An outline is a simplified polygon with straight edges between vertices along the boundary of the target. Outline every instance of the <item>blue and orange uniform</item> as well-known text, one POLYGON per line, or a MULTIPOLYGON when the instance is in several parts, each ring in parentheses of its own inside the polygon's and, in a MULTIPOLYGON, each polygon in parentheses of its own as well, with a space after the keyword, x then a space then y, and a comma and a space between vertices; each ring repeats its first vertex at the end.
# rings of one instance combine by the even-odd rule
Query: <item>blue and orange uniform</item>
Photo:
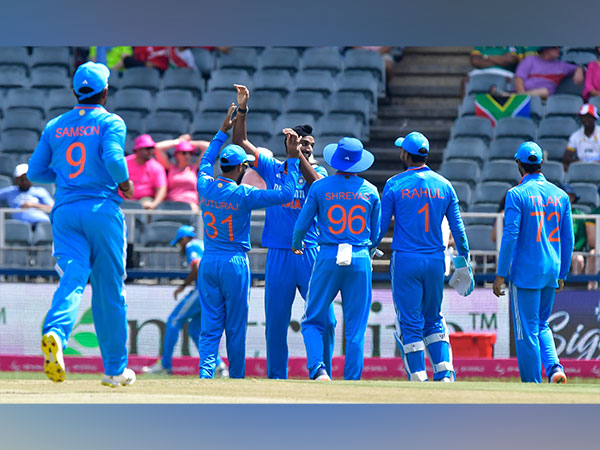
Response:
MULTIPOLYGON (((290 323, 292 306, 297 289, 305 300, 311 274, 319 249, 317 239, 319 233, 316 224, 316 218, 309 226, 304 241, 305 247, 303 255, 295 255, 291 250, 293 229, 310 188, 304 177, 300 174, 295 190, 293 200, 288 203, 267 208, 262 240, 262 246, 268 248, 265 271, 265 304, 267 364, 267 378, 288 379, 288 356, 287 335, 290 323)), ((282 163, 273 158, 256 152, 253 167, 264 180, 268 189, 281 189, 284 183, 287 163, 282 163)), ((324 341, 325 363, 330 373, 334 342, 334 334, 336 322, 332 304, 329 313, 329 324, 323 335, 324 341)), ((323 177, 329 175, 323 166, 313 166, 316 172, 323 177)))
MULTIPOLYGON (((110 113, 101 105, 78 104, 71 110, 49 121, 29 162, 28 178, 33 182, 56 183, 55 204, 51 213, 54 255, 57 260, 56 269, 61 279, 53 298, 52 305, 44 321, 43 333, 56 332, 65 348, 76 319, 82 294, 89 279, 92 287, 92 310, 95 327, 106 375, 117 376, 123 373, 128 362, 126 345, 127 335, 126 304, 124 290, 126 247, 126 225, 119 205, 122 201, 118 193, 118 185, 130 179, 123 154, 127 126, 119 116, 110 113)), ((76 86, 78 75, 87 70, 87 66, 77 72, 73 81, 76 86)), ((106 74, 102 73, 102 80, 108 80, 108 69, 104 66, 106 74)), ((89 77, 89 86, 95 85, 89 77)))
MULTIPOLYGON (((434 372, 434 381, 446 379, 451 381, 455 378, 448 332, 441 310, 443 296, 445 265, 443 237, 441 227, 444 215, 447 219, 459 254, 468 261, 469 247, 459 209, 458 198, 450 182, 424 164, 419 167, 410 168, 386 181, 382 197, 382 213, 381 230, 377 242, 381 241, 389 229, 392 216, 395 218, 390 269, 393 297, 397 315, 395 336, 402 355, 406 371, 410 381, 426 381, 425 350, 427 350, 434 372)), ((404 150, 413 155, 426 154, 429 150, 429 142, 420 132, 408 133, 403 141, 396 141, 404 150)))
MULTIPOLYGON (((554 301, 558 280, 564 280, 569 273, 574 241, 569 197, 562 189, 547 181, 541 172, 526 174, 518 185, 510 189, 506 194, 504 229, 499 256, 497 275, 508 280, 518 362, 521 379, 525 382, 541 382, 541 368, 543 364, 549 380, 556 371, 563 373, 563 368, 558 358, 552 332, 548 324, 554 301)), ((526 142, 520 146, 515 157, 525 163, 532 152, 537 164, 542 162, 542 151, 534 142, 526 142)))
MULTIPOLYGON (((213 378, 220 338, 225 328, 230 378, 243 378, 245 371, 245 343, 247 324, 250 281, 250 272, 246 253, 250 250, 250 223, 252 210, 285 203, 292 201, 298 177, 298 159, 288 159, 288 173, 280 190, 264 190, 239 185, 231 179, 221 176, 214 179, 212 175, 212 165, 228 135, 219 130, 212 140, 201 161, 198 182, 198 189, 204 224, 205 253, 200 265, 200 294, 202 305, 202 329, 200 343, 200 378, 213 378)), ((228 145, 220 155, 221 165, 235 165, 254 161, 254 157, 246 154, 242 148, 236 145, 228 145)))
POLYGON ((318 241, 320 248, 311 276, 302 325, 302 332, 307 352, 307 368, 312 379, 316 379, 325 370, 323 336, 330 324, 329 314, 332 303, 337 293, 341 292, 345 326, 346 349, 344 379, 356 380, 361 378, 364 356, 364 341, 372 295, 372 271, 369 251, 378 235, 381 214, 379 194, 373 185, 355 174, 367 169, 374 161, 372 154, 365 150, 359 140, 352 138, 344 138, 337 144, 330 144, 324 148, 324 159, 333 167, 339 170, 335 175, 315 181, 311 186, 305 203, 295 225, 293 235, 293 248, 299 250, 303 249, 303 240, 316 218, 319 229, 318 241), (338 254, 345 244, 347 251, 345 262, 338 261, 338 254))

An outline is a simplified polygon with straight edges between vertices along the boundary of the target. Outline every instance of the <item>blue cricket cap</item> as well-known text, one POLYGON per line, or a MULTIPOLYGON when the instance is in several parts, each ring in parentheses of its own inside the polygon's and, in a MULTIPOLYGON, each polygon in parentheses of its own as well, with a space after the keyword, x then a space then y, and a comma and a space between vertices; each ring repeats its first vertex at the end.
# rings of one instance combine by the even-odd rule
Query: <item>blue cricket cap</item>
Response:
POLYGON ((195 228, 191 226, 187 225, 182 225, 182 226, 178 228, 175 239, 170 242, 170 246, 175 246, 180 239, 184 237, 196 237, 195 228))
POLYGON ((229 144, 221 151, 220 158, 220 165, 225 166, 235 166, 241 164, 245 162, 252 162, 255 160, 255 156, 247 154, 243 148, 238 145, 233 144, 229 144))
POLYGON ((395 146, 400 147, 409 153, 414 155, 421 156, 426 156, 429 152, 429 141, 422 133, 418 132, 411 132, 404 138, 400 137, 396 139, 395 146))
POLYGON ((326 145, 323 151, 323 157, 328 164, 334 168, 343 172, 358 173, 366 170, 374 163, 374 155, 370 152, 364 149, 362 142, 358 139, 350 137, 344 137, 339 142, 326 145))
POLYGON ((83 100, 99 93, 107 86, 110 75, 110 71, 107 66, 101 63, 87 62, 78 67, 73 77, 73 88, 76 93, 79 100, 83 100), (80 93, 80 89, 85 87, 92 88, 92 91, 87 93, 80 93))
POLYGON ((541 164, 543 159, 543 154, 542 150, 539 145, 534 142, 531 141, 522 143, 518 148, 514 156, 515 160, 521 161, 522 163, 529 164, 541 164))

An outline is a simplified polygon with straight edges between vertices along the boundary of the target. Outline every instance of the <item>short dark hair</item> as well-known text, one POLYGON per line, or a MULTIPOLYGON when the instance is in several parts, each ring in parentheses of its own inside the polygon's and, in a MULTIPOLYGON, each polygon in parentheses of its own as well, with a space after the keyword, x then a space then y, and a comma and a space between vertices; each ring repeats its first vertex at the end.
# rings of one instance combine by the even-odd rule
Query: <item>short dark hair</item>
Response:
POLYGON ((423 154, 419 155, 415 155, 408 152, 407 152, 409 155, 412 161, 416 163, 426 163, 428 158, 428 151, 423 148, 418 151, 423 154))
POLYGON ((521 162, 521 166, 522 166, 524 171, 529 174, 537 172, 541 170, 541 164, 529 164, 521 162))
POLYGON ((237 167, 236 165, 232 166, 226 166, 220 165, 221 172, 223 173, 227 173, 231 172, 237 167))
POLYGON ((93 90, 92 88, 85 86, 81 88, 80 87, 79 91, 74 91, 77 97, 80 104, 98 104, 101 102, 103 94, 103 90, 100 92, 90 97, 83 99, 80 100, 78 94, 86 94, 92 92, 93 90))

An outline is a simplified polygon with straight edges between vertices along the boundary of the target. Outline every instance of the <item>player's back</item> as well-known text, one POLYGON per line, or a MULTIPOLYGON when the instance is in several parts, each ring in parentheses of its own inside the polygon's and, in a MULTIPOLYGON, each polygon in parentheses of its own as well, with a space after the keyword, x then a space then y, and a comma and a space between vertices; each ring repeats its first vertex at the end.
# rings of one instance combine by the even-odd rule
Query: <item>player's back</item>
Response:
POLYGON ((393 201, 393 212, 395 220, 392 249, 396 251, 424 253, 434 253, 444 251, 445 247, 443 243, 442 222, 449 208, 458 201, 456 195, 450 182, 424 165, 423 167, 409 169, 389 179, 384 189, 383 198, 384 208, 386 201, 393 201))
POLYGON ((518 186, 512 188, 507 192, 505 214, 505 234, 509 237, 517 233, 517 244, 514 250, 510 275, 510 280, 520 287, 531 288, 539 288, 547 286, 554 286, 558 278, 561 262, 561 242, 571 222, 570 205, 568 195, 561 189, 546 180, 543 174, 527 174, 518 186))
POLYGON ((318 203, 317 221, 319 229, 319 244, 331 244, 346 243, 356 246, 370 246, 376 238, 380 221, 379 213, 380 201, 378 191, 371 183, 361 177, 344 173, 339 173, 316 181, 312 184, 309 196, 318 203))
POLYGON ((126 130, 125 124, 119 116, 107 112, 101 105, 78 105, 71 110, 50 121, 45 128, 42 140, 46 140, 52 151, 50 168, 56 173, 56 182, 57 188, 55 196, 57 205, 85 198, 110 198, 120 204, 121 200, 117 193, 117 184, 107 170, 103 146, 104 142, 113 141, 123 150, 126 130))

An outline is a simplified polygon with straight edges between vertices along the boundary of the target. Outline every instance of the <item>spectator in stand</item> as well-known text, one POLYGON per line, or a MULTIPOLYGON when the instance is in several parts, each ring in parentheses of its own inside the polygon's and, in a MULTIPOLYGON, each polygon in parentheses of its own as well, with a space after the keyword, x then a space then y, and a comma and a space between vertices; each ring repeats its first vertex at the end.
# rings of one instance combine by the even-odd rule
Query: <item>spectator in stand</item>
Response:
POLYGON ((116 65, 120 63, 122 59, 133 54, 133 50, 131 46, 115 46, 111 47, 101 46, 97 47, 93 46, 89 48, 88 57, 90 61, 106 64, 110 69, 114 69, 116 65))
POLYGON ((596 121, 599 117, 598 112, 596 107, 590 104, 583 104, 579 111, 579 116, 582 126, 570 136, 567 147, 562 160, 565 172, 567 171, 570 164, 577 160, 585 162, 600 162, 600 127, 596 125, 596 121))
POLYGON ((167 193, 167 179, 164 167, 157 160, 153 158, 156 144, 150 135, 144 134, 135 139, 133 148, 134 154, 127 156, 126 161, 130 177, 135 186, 135 191, 132 199, 139 200, 144 209, 154 210, 166 197, 167 193))
POLYGON ((564 184, 559 187, 568 194, 571 206, 571 210, 574 236, 574 251, 571 262, 571 274, 579 274, 584 271, 585 263, 585 258, 579 253, 574 253, 585 251, 587 244, 587 238, 585 224, 585 220, 581 219, 576 220, 574 216, 586 214, 582 211, 572 206, 580 199, 574 188, 569 184, 564 184))
POLYGON ((468 75, 471 76, 483 73, 489 73, 502 75, 508 78, 512 79, 519 60, 516 47, 494 46, 480 46, 474 48, 471 53, 470 60, 471 64, 475 69, 469 72, 468 75))
POLYGON ((116 70, 133 67, 142 67, 155 68, 163 72, 169 68, 169 47, 149 46, 139 46, 133 48, 133 55, 124 55, 119 63, 116 64, 111 68, 116 70))
MULTIPOLYGON (((588 258, 588 261, 586 267, 586 274, 591 275, 597 275, 598 273, 596 269, 596 253, 597 249, 596 234, 596 230, 597 222, 593 220, 589 220, 585 222, 585 226, 587 238, 587 243, 591 254, 588 258)), ((588 290, 597 290, 599 286, 598 281, 588 281, 588 290)), ((600 206, 592 210, 589 214, 600 215, 600 206)), ((600 185, 597 189, 600 195, 600 185)))
POLYGON ((193 53, 189 47, 169 47, 169 66, 172 68, 188 68, 198 72, 198 68, 196 65, 193 53))
MULTIPOLYGON (((559 83, 566 77, 573 76, 573 80, 575 84, 581 84, 584 80, 584 72, 583 68, 563 61, 559 61, 560 53, 560 47, 541 47, 539 55, 533 55, 525 57, 519 64, 516 70, 514 80, 514 93, 534 96, 538 96, 545 99, 554 94, 559 83)), ((512 93, 504 91, 495 86, 491 86, 490 93, 495 96, 506 97, 511 95, 512 93)))
POLYGON ((170 201, 183 202, 190 204, 193 211, 199 211, 197 186, 198 170, 199 166, 198 161, 194 162, 192 160, 193 156, 196 151, 200 151, 200 159, 204 152, 208 147, 209 142, 205 141, 192 141, 190 135, 181 135, 178 139, 162 141, 155 144, 156 160, 165 168, 167 175, 167 193, 166 200, 170 201), (175 147, 174 155, 175 159, 174 165, 170 160, 166 150, 175 147))
MULTIPOLYGON (((583 93, 583 97, 585 101, 589 101, 590 97, 600 96, 600 59, 588 64, 585 79, 585 84, 583 93)), ((600 45, 595 48, 597 54, 600 55, 600 45)))
POLYGON ((12 218, 18 220, 34 225, 40 222, 50 222, 49 214, 54 204, 52 197, 48 191, 42 187, 34 187, 27 177, 28 164, 18 164, 13 172, 14 182, 14 186, 7 187, 0 190, 0 202, 5 203, 11 208, 22 209, 25 211, 12 214, 12 218))

